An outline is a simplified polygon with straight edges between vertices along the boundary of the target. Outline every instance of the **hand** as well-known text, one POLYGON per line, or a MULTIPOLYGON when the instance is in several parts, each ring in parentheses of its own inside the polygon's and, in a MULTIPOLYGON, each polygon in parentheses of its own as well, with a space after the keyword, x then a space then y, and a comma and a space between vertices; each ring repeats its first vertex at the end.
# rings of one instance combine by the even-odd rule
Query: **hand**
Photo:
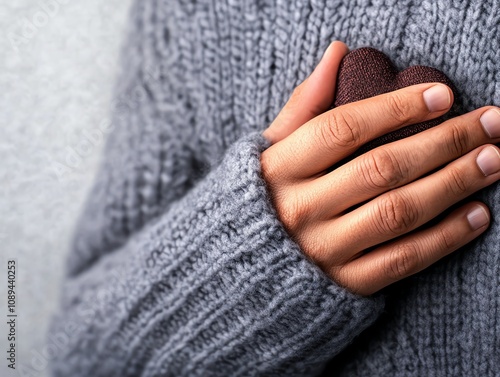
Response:
POLYGON ((416 85, 326 111, 332 102, 338 65, 348 49, 342 42, 334 42, 326 52, 316 69, 295 91, 276 119, 263 134, 273 144, 261 154, 262 173, 279 218, 290 235, 299 245, 305 254, 336 282, 354 293, 369 295, 392 283, 418 272, 477 237, 487 229, 490 219, 488 208, 480 202, 471 202, 454 211, 437 224, 427 228, 414 230, 473 193, 497 181, 500 177, 500 151, 493 143, 500 143, 500 111, 494 107, 484 107, 445 122, 438 126, 407 138, 374 149, 328 173, 327 169, 355 151, 361 144, 399 128, 438 117, 447 112, 452 104, 452 91, 443 84, 429 83, 416 85))

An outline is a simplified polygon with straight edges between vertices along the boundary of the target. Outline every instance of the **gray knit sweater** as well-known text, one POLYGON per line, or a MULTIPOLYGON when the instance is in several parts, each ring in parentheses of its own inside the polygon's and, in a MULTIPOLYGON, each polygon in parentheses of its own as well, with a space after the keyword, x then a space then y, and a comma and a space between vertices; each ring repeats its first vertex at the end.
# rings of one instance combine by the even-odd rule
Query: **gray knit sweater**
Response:
POLYGON ((475 196, 489 205, 493 216, 491 229, 479 239, 423 272, 370 297, 355 296, 334 283, 304 255, 297 244, 288 236, 277 217, 260 173, 259 154, 269 146, 260 133, 271 123, 293 90, 314 68, 331 39, 343 40, 352 48, 370 45, 388 54, 400 69, 417 63, 439 68, 455 82, 459 93, 458 103, 462 112, 488 104, 500 105, 500 12, 498 0, 467 1, 351 0, 137 0, 131 12, 131 25, 123 58, 123 69, 117 86, 113 120, 102 166, 75 235, 59 312, 52 323, 50 337, 66 345, 52 362, 54 376, 305 376, 328 375, 371 376, 500 376, 500 187, 495 185, 475 196))

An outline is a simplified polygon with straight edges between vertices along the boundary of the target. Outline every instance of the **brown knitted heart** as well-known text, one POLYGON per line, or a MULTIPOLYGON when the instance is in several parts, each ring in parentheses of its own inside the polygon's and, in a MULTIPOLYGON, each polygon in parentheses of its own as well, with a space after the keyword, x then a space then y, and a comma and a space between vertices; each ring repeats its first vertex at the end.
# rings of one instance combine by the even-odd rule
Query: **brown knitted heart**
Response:
MULTIPOLYGON (((412 66, 400 72, 396 68, 385 54, 373 48, 366 47, 351 51, 345 56, 340 64, 337 81, 337 88, 333 108, 349 103, 417 84, 429 82, 438 82, 446 84, 456 93, 454 85, 446 75, 437 69, 426 66, 412 66)), ((402 128, 382 136, 364 145, 355 153, 335 166, 338 166, 368 151, 381 145, 407 137, 437 125, 456 114, 450 112, 445 116, 402 128)))

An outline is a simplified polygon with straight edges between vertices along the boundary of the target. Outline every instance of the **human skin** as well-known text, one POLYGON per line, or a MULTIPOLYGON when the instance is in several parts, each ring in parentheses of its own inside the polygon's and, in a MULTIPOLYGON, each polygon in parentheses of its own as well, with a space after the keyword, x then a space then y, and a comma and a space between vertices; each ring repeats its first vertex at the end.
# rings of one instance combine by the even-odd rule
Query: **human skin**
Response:
POLYGON ((340 61, 348 51, 347 45, 337 41, 330 45, 317 67, 305 81, 297 87, 275 120, 262 134, 273 144, 261 154, 262 174, 278 216, 289 234, 299 245, 305 254, 333 280, 350 291, 362 295, 370 295, 386 286, 420 271, 479 236, 489 227, 490 214, 486 205, 474 200, 453 211, 438 223, 424 229, 417 229, 473 193, 497 181, 500 177, 500 149, 493 145, 500 142, 500 111, 496 107, 486 106, 447 121, 435 127, 402 140, 387 144, 366 153, 330 172, 328 168, 354 152, 362 144, 397 129, 441 116, 449 110, 453 102, 453 93, 446 85, 435 83, 419 84, 329 110, 335 91, 335 83, 340 61))

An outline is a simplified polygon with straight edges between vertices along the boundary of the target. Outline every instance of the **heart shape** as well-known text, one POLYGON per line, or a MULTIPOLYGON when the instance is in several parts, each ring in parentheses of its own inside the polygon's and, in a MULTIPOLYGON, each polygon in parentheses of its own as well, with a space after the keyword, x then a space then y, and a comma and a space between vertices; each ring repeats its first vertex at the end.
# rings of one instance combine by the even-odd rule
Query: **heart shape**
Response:
MULTIPOLYGON (((387 55, 373 48, 365 47, 350 52, 344 57, 340 65, 337 80, 337 86, 335 98, 332 108, 413 85, 428 82, 438 82, 448 85, 456 96, 456 90, 452 82, 443 72, 431 67, 419 65, 410 67, 400 72, 395 67, 387 55)), ((452 117, 458 115, 452 110, 444 116, 424 122, 405 127, 379 137, 362 146, 353 154, 336 166, 340 165, 372 149, 384 144, 405 138, 435 126, 452 117)))

